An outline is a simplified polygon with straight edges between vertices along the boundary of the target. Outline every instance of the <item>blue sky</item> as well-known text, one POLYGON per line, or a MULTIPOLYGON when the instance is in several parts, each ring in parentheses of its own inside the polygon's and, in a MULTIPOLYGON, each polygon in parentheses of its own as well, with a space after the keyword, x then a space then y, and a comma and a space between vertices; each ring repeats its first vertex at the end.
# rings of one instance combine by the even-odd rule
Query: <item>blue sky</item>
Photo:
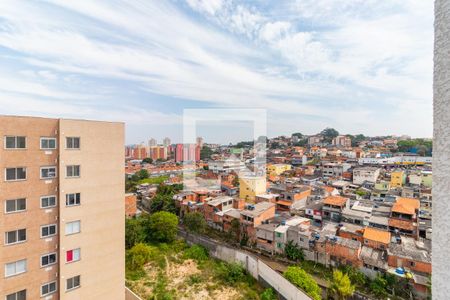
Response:
MULTIPOLYGON (((370 135, 395 134, 408 134, 415 137, 432 137, 432 65, 433 43, 433 0, 393 0, 387 1, 365 0, 333 1, 329 0, 243 1, 212 0, 136 1, 11 1, 0 1, 0 114, 11 114, 124 121, 127 125, 127 143, 138 143, 154 136, 160 141, 167 135, 174 141, 182 141, 182 120, 183 108, 267 108, 268 136, 298 132, 313 134, 326 127, 333 127, 344 133, 362 133, 370 135)), ((198 130, 209 140, 215 142, 247 140, 250 129, 236 126, 219 130, 215 124, 198 130)))

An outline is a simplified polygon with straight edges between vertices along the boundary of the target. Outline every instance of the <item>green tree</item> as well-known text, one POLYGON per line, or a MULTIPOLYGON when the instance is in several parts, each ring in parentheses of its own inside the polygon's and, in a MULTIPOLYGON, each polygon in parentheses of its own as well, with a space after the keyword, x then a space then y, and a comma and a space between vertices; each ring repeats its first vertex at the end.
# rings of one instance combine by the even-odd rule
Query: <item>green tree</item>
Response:
POLYGON ((149 178, 149 174, 147 170, 145 169, 141 169, 141 170, 137 172, 137 177, 138 175, 139 179, 144 179, 149 178))
POLYGON ((312 276, 305 272, 304 270, 297 266, 289 266, 285 271, 283 275, 288 280, 292 283, 300 288, 308 294, 312 298, 315 300, 319 300, 323 298, 321 298, 321 289, 316 282, 312 277, 312 276))
POLYGON ((174 214, 169 212, 161 211, 150 215, 148 222, 148 233, 152 240, 160 242, 172 242, 176 238, 178 226, 178 217, 174 214))
POLYGON ((280 148, 280 144, 277 142, 272 142, 270 145, 270 149, 276 149, 280 148))
POLYGON ((189 232, 202 233, 205 231, 207 225, 205 220, 203 214, 202 214, 198 212, 194 212, 190 213, 187 213, 184 217, 184 224, 189 232))
POLYGON ((324 141, 327 143, 331 143, 333 139, 339 135, 339 132, 336 130, 332 128, 325 128, 320 134, 324 137, 324 141))
POLYGON ((288 259, 295 261, 304 260, 304 256, 303 252, 298 246, 298 244, 293 244, 293 242, 291 239, 285 246, 285 254, 288 259))
POLYGON ((137 243, 139 244, 134 245, 131 249, 127 251, 126 256, 126 264, 128 269, 133 271, 141 269, 145 264, 149 262, 151 258, 154 251, 152 247, 148 245, 141 243, 137 243))
POLYGON ((352 284, 348 275, 344 273, 339 270, 334 270, 333 273, 333 278, 329 288, 332 294, 339 300, 343 300, 350 296, 354 293, 356 287, 352 284))
POLYGON ((142 163, 152 164, 153 163, 153 159, 151 158, 144 158, 142 161, 142 163))
POLYGON ((382 275, 378 274, 376 278, 372 281, 370 285, 370 289, 376 296, 380 297, 384 297, 388 294, 387 289, 388 285, 387 281, 382 275))
MULTIPOLYGON (((165 195, 172 196, 180 190, 180 186, 178 185, 170 185, 160 184, 157 189, 157 194, 160 195, 165 195)), ((182 185, 181 188, 182 190, 182 185)))
POLYGON ((302 134, 298 132, 297 133, 293 133, 292 136, 292 137, 295 136, 299 138, 300 139, 304 138, 303 137, 303 134, 302 134))
POLYGON ((352 142, 352 147, 354 147, 358 146, 359 143, 367 139, 366 138, 363 134, 358 134, 354 136, 352 136, 350 137, 352 142))
POLYGON ((271 288, 267 288, 261 293, 260 298, 262 300, 276 300, 277 298, 275 293, 273 289, 271 288))
POLYGON ((302 139, 300 140, 296 143, 293 144, 293 146, 299 147, 303 147, 307 145, 307 139, 302 139))
POLYGON ((173 200, 172 196, 163 194, 156 194, 151 201, 150 206, 150 211, 153 213, 161 211, 165 211, 173 213, 176 213, 177 211, 174 200, 173 200))
POLYGON ((398 141, 397 145, 399 153, 400 152, 409 152, 415 149, 418 155, 431 155, 432 149, 432 141, 428 140, 420 139, 413 139, 411 140, 406 140, 398 141))
POLYGON ((359 271, 355 268, 354 267, 345 265, 345 266, 340 267, 340 268, 344 274, 345 272, 349 277, 351 282, 357 286, 358 287, 366 287, 367 283, 368 283, 369 279, 366 275, 359 271))
POLYGON ((128 249, 132 248, 135 244, 144 242, 146 239, 146 234, 145 229, 142 223, 141 218, 138 218, 134 219, 126 219, 125 224, 125 245, 126 249, 128 249))
POLYGON ((200 152, 200 159, 203 160, 210 159, 212 154, 213 154, 213 152, 211 148, 207 146, 204 145, 201 149, 200 152))

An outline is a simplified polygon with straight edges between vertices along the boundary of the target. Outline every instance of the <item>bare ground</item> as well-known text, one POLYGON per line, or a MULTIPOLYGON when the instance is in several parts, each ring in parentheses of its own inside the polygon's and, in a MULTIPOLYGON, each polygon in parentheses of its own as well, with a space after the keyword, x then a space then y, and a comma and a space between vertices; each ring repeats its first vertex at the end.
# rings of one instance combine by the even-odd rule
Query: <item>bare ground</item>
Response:
POLYGON ((191 259, 183 260, 165 258, 167 264, 163 270, 156 265, 151 263, 145 266, 146 276, 136 281, 131 282, 130 286, 132 290, 145 300, 150 299, 154 296, 156 287, 159 282, 164 281, 167 290, 170 291, 174 299, 187 300, 193 299, 200 300, 213 300, 217 299, 224 300, 232 300, 243 299, 243 295, 241 291, 234 287, 225 286, 213 278, 208 272, 208 270, 202 270, 198 268, 197 262, 191 259))

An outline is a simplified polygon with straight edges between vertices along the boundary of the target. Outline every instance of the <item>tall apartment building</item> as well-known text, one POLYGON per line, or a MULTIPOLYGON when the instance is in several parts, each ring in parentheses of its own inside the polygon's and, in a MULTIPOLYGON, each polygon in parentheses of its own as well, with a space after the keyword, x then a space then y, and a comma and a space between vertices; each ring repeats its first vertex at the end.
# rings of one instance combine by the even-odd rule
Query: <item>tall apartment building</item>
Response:
POLYGON ((154 160, 161 159, 166 160, 168 157, 168 147, 162 146, 151 146, 149 150, 149 157, 153 159, 154 160))
POLYGON ((0 116, 0 135, 4 143, 0 150, 0 167, 3 177, 0 181, 0 200, 3 210, 0 220, 0 226, 3 236, 0 252, 0 262, 2 266, 0 280, 0 299, 13 300, 34 299, 124 299, 124 178, 123 174, 124 140, 124 124, 120 123, 26 117, 0 116))
POLYGON ((332 144, 336 146, 351 147, 351 138, 348 137, 343 135, 340 135, 332 139, 332 144))
POLYGON ((157 140, 153 138, 151 138, 148 142, 148 146, 151 147, 156 146, 157 144, 157 140))
POLYGON ((167 146, 171 145, 171 141, 170 138, 166 137, 163 139, 163 146, 169 147, 167 146))
POLYGON ((176 144, 175 153, 175 162, 191 161, 192 162, 199 161, 200 159, 200 148, 198 145, 194 144, 176 144))

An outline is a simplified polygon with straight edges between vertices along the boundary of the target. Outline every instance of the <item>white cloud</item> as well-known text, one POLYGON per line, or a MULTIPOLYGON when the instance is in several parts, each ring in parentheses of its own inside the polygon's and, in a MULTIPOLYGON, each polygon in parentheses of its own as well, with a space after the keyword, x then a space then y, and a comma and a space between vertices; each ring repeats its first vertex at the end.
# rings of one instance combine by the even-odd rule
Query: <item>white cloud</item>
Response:
MULTIPOLYGON (((107 112, 113 116, 128 118, 132 122, 146 122, 147 118, 168 123, 170 118, 178 119, 177 114, 159 113, 150 109, 148 114, 128 109, 113 113, 124 100, 112 95, 120 89, 116 82, 131 84, 137 92, 150 93, 194 101, 216 106, 267 107, 279 119, 289 120, 294 125, 303 114, 310 118, 301 121, 302 126, 319 126, 322 121, 311 121, 312 117, 325 118, 329 126, 351 128, 352 121, 365 127, 368 133, 383 133, 381 128, 388 122, 404 122, 413 117, 424 117, 422 113, 408 110, 408 114, 381 113, 384 107, 403 107, 411 104, 420 106, 427 116, 432 107, 426 103, 431 100, 432 13, 429 6, 413 0, 409 6, 397 0, 391 5, 374 1, 351 0, 341 7, 329 1, 302 1, 288 7, 294 10, 271 15, 269 11, 245 2, 223 1, 188 0, 187 4, 195 10, 194 17, 188 15, 171 3, 162 1, 104 2, 50 1, 45 5, 34 5, 28 2, 0 2, 0 45, 18 54, 14 61, 25 65, 20 70, 23 82, 2 81, 3 92, 32 96, 68 100, 83 94, 91 104, 91 108, 112 102, 116 105, 107 112), (136 114, 135 118, 126 117, 126 113, 136 114), (197 17, 200 12, 205 18, 197 17)), ((431 132, 431 121, 430 126, 423 128, 413 124, 409 133, 427 134, 431 132)), ((79 110, 80 114, 90 114, 85 110, 79 110)))
POLYGON ((223 4, 224 4, 222 0, 187 0, 187 2, 191 8, 192 8, 200 12, 205 12, 211 15, 215 15, 217 11, 218 11, 222 8, 223 4))
POLYGON ((260 33, 260 38, 265 41, 270 43, 281 38, 287 34, 290 30, 292 26, 290 22, 281 21, 278 21, 274 22, 269 22, 267 23, 261 28, 260 33))

